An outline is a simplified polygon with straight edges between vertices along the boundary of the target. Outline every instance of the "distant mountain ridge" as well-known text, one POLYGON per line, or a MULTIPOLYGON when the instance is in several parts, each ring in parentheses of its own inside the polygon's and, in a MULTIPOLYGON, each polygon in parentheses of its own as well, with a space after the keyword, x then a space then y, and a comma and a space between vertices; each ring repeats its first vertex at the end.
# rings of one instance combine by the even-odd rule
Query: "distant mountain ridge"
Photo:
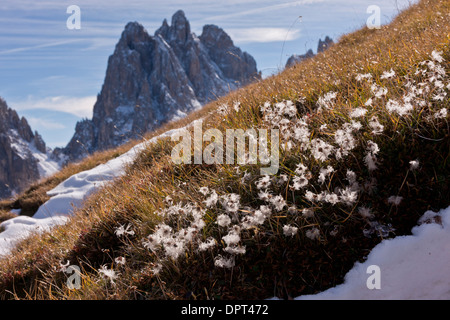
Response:
POLYGON ((33 133, 27 121, 24 117, 20 118, 16 111, 9 108, 4 100, 0 97, 0 198, 6 198, 22 191, 32 183, 39 179, 49 175, 59 170, 59 163, 50 159, 50 152, 42 138, 37 131, 33 133))
POLYGON ((141 24, 134 22, 127 23, 113 54, 109 58, 104 84, 95 104, 92 120, 84 120, 77 123, 74 136, 62 152, 71 160, 78 160, 98 150, 102 150, 117 146, 131 139, 138 138, 168 121, 184 116, 189 112, 241 86, 261 78, 261 74, 257 70, 254 58, 234 45, 232 39, 220 28, 214 25, 205 25, 199 38, 192 31, 183 11, 179 10, 172 17, 171 26, 165 19, 154 36, 150 36, 141 24))
MULTIPOLYGON (((307 59, 310 58, 314 57, 315 55, 312 49, 309 49, 305 54, 301 55, 299 55, 295 54, 289 57, 285 66, 286 68, 291 67, 298 63, 307 59)), ((317 53, 323 52, 324 51, 335 42, 328 36, 326 36, 324 40, 319 39, 317 51, 317 53)))

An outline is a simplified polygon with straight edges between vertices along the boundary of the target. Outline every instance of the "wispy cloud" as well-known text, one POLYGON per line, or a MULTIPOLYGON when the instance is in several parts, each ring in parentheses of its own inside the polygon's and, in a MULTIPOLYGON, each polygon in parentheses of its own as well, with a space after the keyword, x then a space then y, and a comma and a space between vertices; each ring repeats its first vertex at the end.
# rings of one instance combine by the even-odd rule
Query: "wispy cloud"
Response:
POLYGON ((22 47, 11 49, 0 51, 0 55, 5 54, 17 53, 20 52, 44 48, 59 46, 77 42, 84 41, 84 39, 70 39, 72 40, 68 40, 53 42, 48 43, 32 46, 22 47))
POLYGON ((217 21, 226 20, 237 17, 251 15, 258 15, 267 12, 273 12, 279 10, 298 6, 324 2, 326 0, 300 0, 302 1, 297 1, 279 4, 267 6, 246 10, 235 12, 228 14, 221 15, 217 15, 205 18, 205 20, 210 21, 217 21))
POLYGON ((227 29, 226 32, 230 35, 234 42, 239 43, 261 43, 274 42, 291 41, 299 38, 300 34, 300 30, 290 30, 286 28, 237 28, 233 29, 227 29))
POLYGON ((26 118, 29 124, 32 128, 43 127, 50 130, 59 130, 66 129, 66 127, 64 124, 57 122, 35 117, 28 117, 26 118))
POLYGON ((81 118, 91 118, 93 111, 93 107, 96 101, 96 96, 78 97, 56 96, 54 97, 48 97, 41 99, 36 99, 33 97, 28 97, 28 100, 11 103, 11 106, 15 109, 19 111, 25 110, 40 109, 50 110, 64 112, 72 114, 81 118))

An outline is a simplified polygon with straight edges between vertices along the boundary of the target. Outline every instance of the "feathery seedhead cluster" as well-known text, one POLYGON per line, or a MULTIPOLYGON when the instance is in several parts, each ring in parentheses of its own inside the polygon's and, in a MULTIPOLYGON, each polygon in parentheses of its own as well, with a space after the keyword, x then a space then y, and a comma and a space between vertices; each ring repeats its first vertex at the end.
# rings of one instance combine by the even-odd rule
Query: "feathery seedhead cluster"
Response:
POLYGON ((102 265, 100 269, 98 269, 98 272, 104 277, 102 278, 109 280, 114 286, 115 282, 114 281, 118 278, 118 274, 116 273, 114 269, 109 269, 106 265, 102 265))
POLYGON ((204 217, 205 211, 196 205, 188 204, 183 206, 179 203, 159 211, 158 215, 164 218, 169 222, 176 222, 177 229, 164 222, 157 225, 152 233, 142 242, 143 246, 151 251, 156 255, 175 260, 180 256, 185 253, 189 246, 193 244, 201 241, 201 232, 205 226, 204 217))

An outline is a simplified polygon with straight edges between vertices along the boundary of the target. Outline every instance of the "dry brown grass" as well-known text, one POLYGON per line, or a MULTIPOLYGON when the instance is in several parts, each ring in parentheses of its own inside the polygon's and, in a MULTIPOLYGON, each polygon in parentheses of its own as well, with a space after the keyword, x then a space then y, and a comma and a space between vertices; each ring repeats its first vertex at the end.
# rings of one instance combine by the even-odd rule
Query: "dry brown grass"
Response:
POLYGON ((17 215, 8 210, 0 210, 0 223, 4 221, 8 220, 17 216, 17 215))

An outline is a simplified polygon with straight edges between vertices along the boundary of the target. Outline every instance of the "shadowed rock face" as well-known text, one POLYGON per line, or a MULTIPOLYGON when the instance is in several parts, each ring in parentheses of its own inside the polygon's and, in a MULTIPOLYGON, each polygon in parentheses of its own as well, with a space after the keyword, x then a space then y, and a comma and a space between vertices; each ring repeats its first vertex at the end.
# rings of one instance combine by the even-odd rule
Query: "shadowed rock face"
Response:
POLYGON ((181 116, 241 86, 261 77, 256 68, 256 62, 250 55, 235 47, 230 37, 219 27, 212 25, 205 26, 201 36, 197 37, 192 31, 183 11, 178 11, 173 15, 170 26, 165 19, 153 37, 138 22, 131 22, 127 24, 113 54, 109 58, 105 81, 94 108, 92 120, 85 120, 79 123, 72 139, 63 151, 72 160, 77 160, 95 151, 117 146, 133 138, 137 138, 171 120, 181 116))
POLYGON ((0 98, 0 198, 5 198, 10 196, 15 192, 19 192, 25 189, 31 183, 40 178, 37 161, 33 156, 29 146, 31 146, 40 152, 45 153, 47 148, 41 137, 37 132, 33 133, 25 118, 20 118, 15 111, 9 108, 4 100, 0 98))

